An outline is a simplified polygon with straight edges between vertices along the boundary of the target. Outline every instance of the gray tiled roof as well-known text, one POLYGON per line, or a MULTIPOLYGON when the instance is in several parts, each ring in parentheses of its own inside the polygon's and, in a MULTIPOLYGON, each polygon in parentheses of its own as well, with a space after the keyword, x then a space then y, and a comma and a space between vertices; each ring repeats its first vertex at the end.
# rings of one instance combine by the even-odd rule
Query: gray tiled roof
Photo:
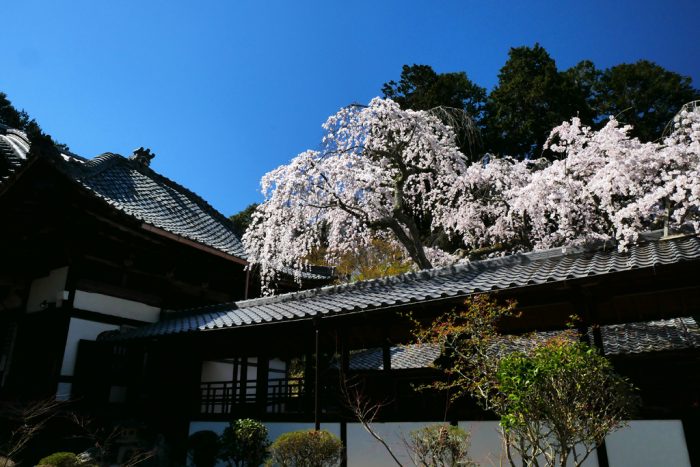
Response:
POLYGON ((182 315, 177 314, 152 325, 137 329, 124 336, 130 338, 144 337, 218 329, 310 318, 322 315, 335 315, 353 312, 375 310, 434 300, 458 298, 478 292, 515 288, 672 264, 700 259, 700 239, 695 235, 680 238, 648 242, 633 246, 625 253, 610 248, 593 251, 562 249, 524 254, 401 275, 382 279, 329 287, 191 310, 182 315))
MULTIPOLYGON (((54 164, 59 170, 80 186, 116 209, 142 222, 210 247, 239 258, 246 258, 243 246, 228 219, 217 211, 199 196, 135 160, 128 159, 116 154, 107 153, 87 161, 72 154, 65 154, 54 164)), ((0 127, 0 155, 12 168, 8 176, 19 168, 27 158, 29 144, 25 135, 21 132, 0 127)))
MULTIPOLYGON (((391 364, 391 369, 404 369, 425 368, 430 367, 433 363, 440 355, 440 348, 436 345, 428 345, 410 344, 412 345, 396 346, 390 348, 391 364)), ((384 370, 382 348, 370 348, 350 355, 349 360, 349 370, 384 370)))
POLYGON ((692 317, 681 318, 635 323, 620 324, 601 326, 600 331, 605 355, 634 354, 656 351, 677 350, 700 347, 700 330, 696 321, 692 317))
MULTIPOLYGON (((697 322, 691 317, 664 320, 608 325, 600 327, 604 354, 609 356, 638 354, 673 350, 700 349, 700 329, 697 322)), ((439 346, 430 344, 390 347, 391 369, 417 369, 431 367, 440 354, 439 346)), ((350 355, 349 366, 350 370, 383 370, 383 353, 381 348, 370 348, 350 355)), ((499 350, 499 355, 506 351, 526 351, 536 343, 541 343, 561 333, 556 331, 536 333, 525 338, 518 338, 508 341, 499 350)), ((588 337, 593 336, 591 330, 588 337)))

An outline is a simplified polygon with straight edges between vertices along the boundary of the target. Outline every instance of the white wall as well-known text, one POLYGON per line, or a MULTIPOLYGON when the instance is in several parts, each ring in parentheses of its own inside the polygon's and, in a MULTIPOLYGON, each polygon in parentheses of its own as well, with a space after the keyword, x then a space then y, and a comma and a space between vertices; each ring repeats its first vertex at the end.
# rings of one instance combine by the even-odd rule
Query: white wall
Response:
POLYGON ((651 467, 662 466, 691 467, 681 420, 646 420, 644 421, 631 421, 627 427, 613 433, 606 438, 606 445, 610 467, 651 467))
MULTIPOLYGON (((648 420, 630 422, 629 426, 606 437, 606 443, 610 467, 656 467, 660 466, 691 467, 687 450, 681 420, 648 420)), ((471 433, 471 458, 480 466, 498 466, 507 464, 502 448, 497 421, 480 422, 460 422, 459 426, 471 433)), ((359 423, 349 423, 347 427, 348 441, 348 466, 353 467, 395 467, 394 462, 384 448, 365 431, 359 423)), ((402 439, 408 436, 411 431, 431 423, 378 423, 374 425, 375 430, 387 441, 404 465, 412 465, 402 439)), ((313 423, 266 423, 271 442, 284 432, 313 428, 313 423)), ((202 430, 211 430, 221 435, 228 423, 222 422, 192 421, 190 427, 189 434, 202 430)), ((341 431, 338 423, 322 424, 322 428, 339 436, 341 431)), ((584 465, 594 467, 598 465, 597 457, 594 452, 584 465)))
POLYGON ((73 302, 73 307, 78 309, 97 312, 103 314, 152 323, 159 320, 160 308, 155 307, 138 302, 97 293, 76 290, 73 302))
MULTIPOLYGON (((395 467, 396 465, 384 447, 378 442, 357 423, 348 423, 347 429, 348 467, 395 467)), ((406 422, 404 423, 375 423, 373 428, 387 443, 403 465, 413 465, 403 441, 408 438, 410 432, 434 423, 428 422, 406 422)))
MULTIPOLYGON (((508 465, 507 459, 500 435, 499 422, 495 421, 467 421, 458 423, 459 427, 470 433, 471 444, 470 455, 472 459, 477 465, 484 466, 491 466, 508 465)), ((587 467, 598 467, 597 454, 593 451, 583 465, 587 467)), ((516 455, 517 464, 520 458, 516 455)), ((569 465, 573 465, 573 461, 569 461, 569 465)))
MULTIPOLYGON (((117 330, 120 326, 90 321, 71 317, 65 346, 61 370, 61 376, 73 376, 76 362, 79 342, 82 339, 95 341, 99 334, 105 331, 117 330)), ((72 383, 66 382, 60 382, 57 387, 56 400, 69 400, 72 389, 72 383)))
POLYGON ((71 318, 68 331, 61 371, 61 376, 72 376, 74 372, 77 357, 78 345, 81 339, 94 341, 100 333, 119 329, 119 325, 107 324, 76 318, 71 318))
POLYGON ((41 302, 54 303, 59 307, 63 297, 63 293, 65 289, 68 271, 68 266, 51 270, 48 276, 33 280, 31 284, 27 304, 27 312, 34 312, 43 310, 41 302))

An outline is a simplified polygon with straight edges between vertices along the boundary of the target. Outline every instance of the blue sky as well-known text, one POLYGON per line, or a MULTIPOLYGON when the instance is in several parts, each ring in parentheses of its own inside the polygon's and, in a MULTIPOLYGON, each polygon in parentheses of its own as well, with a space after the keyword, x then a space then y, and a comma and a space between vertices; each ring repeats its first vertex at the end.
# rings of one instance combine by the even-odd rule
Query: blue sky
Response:
POLYGON ((258 185, 261 176, 308 148, 317 148, 322 134, 320 125, 337 109, 352 102, 366 102, 378 94, 384 81, 398 78, 402 64, 429 64, 439 72, 466 71, 471 79, 488 88, 493 86, 510 47, 542 43, 562 69, 588 58, 601 68, 645 58, 692 78, 696 87, 700 87, 700 2, 675 0, 643 1, 384 1, 322 2, 286 1, 116 1, 74 0, 69 2, 22 0, 2 4, 0 88, 17 107, 26 109, 50 134, 82 156, 91 157, 107 151, 128 155, 138 146, 150 147, 157 155, 151 166, 201 195, 227 216, 260 199, 258 185))

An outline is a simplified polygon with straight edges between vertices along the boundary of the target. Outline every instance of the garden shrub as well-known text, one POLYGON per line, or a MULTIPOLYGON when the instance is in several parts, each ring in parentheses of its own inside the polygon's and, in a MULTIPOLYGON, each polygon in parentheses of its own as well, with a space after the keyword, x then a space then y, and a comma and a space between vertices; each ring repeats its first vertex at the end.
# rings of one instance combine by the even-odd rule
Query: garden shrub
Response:
POLYGON ((270 447, 272 464, 282 467, 333 467, 338 465, 341 461, 343 446, 339 438, 328 431, 302 430, 282 434, 270 447))
POLYGON ((82 465, 78 458, 76 454, 69 452, 56 452, 40 460, 38 463, 39 466, 64 467, 76 467, 82 465))
POLYGON ((470 445, 470 434, 456 426, 445 424, 428 426, 412 431, 406 443, 412 455, 414 463, 420 467, 445 467, 468 466, 474 465, 469 457, 468 452, 470 445))
POLYGON ((266 461, 268 454, 267 450, 270 445, 267 428, 261 423, 255 420, 249 419, 240 419, 231 423, 224 431, 219 440, 220 446, 219 459, 227 462, 229 466, 236 467, 257 467, 266 461))

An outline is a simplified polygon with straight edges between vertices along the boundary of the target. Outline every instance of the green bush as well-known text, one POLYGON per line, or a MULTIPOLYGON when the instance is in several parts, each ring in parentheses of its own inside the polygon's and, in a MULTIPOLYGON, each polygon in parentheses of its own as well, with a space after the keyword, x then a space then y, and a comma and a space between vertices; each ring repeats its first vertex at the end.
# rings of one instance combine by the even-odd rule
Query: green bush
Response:
POLYGON ((226 428, 220 438, 220 448, 219 459, 227 462, 229 466, 236 467, 257 467, 266 461, 268 454, 267 450, 270 445, 267 428, 261 423, 255 420, 249 419, 241 419, 233 422, 226 428))
POLYGON ((40 460, 38 464, 40 466, 63 467, 76 467, 82 465, 78 459, 76 454, 69 452, 56 452, 40 460))
POLYGON ((455 426, 442 424, 426 426, 411 432, 407 445, 412 454, 414 463, 420 467, 445 467, 468 466, 474 465, 469 457, 468 452, 470 446, 469 433, 455 426))
POLYGON ((343 447, 339 438, 327 431, 302 430, 282 434, 270 447, 272 464, 282 467, 334 467, 340 463, 343 447))

